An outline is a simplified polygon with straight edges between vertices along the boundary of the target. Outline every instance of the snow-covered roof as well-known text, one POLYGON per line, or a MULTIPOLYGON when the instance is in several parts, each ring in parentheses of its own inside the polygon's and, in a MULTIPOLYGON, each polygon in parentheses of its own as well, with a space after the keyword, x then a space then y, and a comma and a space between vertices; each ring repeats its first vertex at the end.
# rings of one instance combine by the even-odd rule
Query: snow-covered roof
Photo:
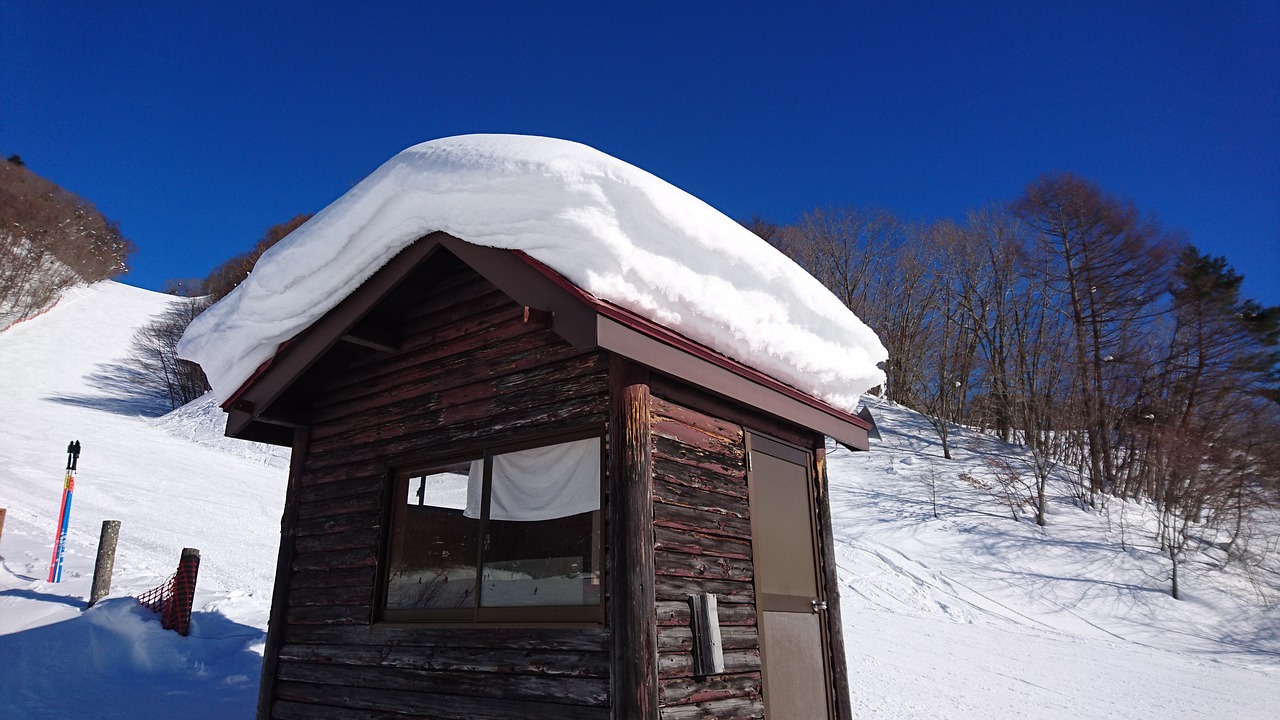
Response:
POLYGON ((179 356, 200 363, 220 401, 228 399, 279 347, 331 310, 405 247, 436 230, 478 245, 523 251, 595 297, 631 311, 841 409, 853 411, 862 392, 884 382, 878 364, 888 355, 876 335, 813 277, 754 234, 700 200, 649 173, 582 144, 551 138, 508 135, 466 135, 427 142, 404 150, 261 256, 252 273, 230 294, 195 319, 179 343, 179 356))

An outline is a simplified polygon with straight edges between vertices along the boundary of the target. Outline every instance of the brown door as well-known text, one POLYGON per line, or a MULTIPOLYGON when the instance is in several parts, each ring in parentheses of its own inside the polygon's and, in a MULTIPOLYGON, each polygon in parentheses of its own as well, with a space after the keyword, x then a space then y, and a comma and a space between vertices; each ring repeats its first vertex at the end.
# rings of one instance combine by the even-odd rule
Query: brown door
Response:
POLYGON ((757 435, 748 433, 749 483, 758 630, 760 634, 765 715, 773 720, 826 720, 832 716, 825 632, 825 608, 817 561, 811 455, 804 450, 757 435))

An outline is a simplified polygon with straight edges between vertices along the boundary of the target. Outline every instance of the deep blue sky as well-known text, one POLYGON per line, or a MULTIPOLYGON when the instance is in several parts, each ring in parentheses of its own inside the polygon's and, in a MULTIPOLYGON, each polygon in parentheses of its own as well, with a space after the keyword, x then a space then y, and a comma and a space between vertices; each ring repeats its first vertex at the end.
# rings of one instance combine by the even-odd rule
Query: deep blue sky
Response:
POLYGON ((784 224, 817 205, 880 205, 908 219, 961 217, 967 209, 1014 198, 1039 174, 1066 169, 1091 179, 1232 264, 1246 276, 1245 294, 1273 305, 1280 299, 1280 2, 810 3, 712 2, 630 3, 574 2, 158 3, 6 0, 0 4, 0 153, 21 155, 30 168, 96 203, 140 247, 126 282, 158 290, 168 278, 197 277, 254 243, 268 226, 326 206, 397 151, 424 140, 470 132, 538 133, 581 141, 663 177, 739 220, 757 214, 784 224))

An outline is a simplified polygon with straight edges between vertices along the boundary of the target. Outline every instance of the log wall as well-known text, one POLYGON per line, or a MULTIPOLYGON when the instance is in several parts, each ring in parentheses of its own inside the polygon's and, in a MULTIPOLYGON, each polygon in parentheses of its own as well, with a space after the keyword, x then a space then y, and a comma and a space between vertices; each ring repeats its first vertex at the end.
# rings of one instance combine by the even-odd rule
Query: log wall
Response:
POLYGON ((275 683, 267 697, 271 718, 359 718, 421 716, 437 718, 609 718, 610 637, 606 627, 529 628, 505 627, 483 629, 375 623, 377 567, 390 467, 444 451, 591 424, 605 429, 609 408, 608 361, 597 351, 579 352, 548 329, 524 323, 522 309, 460 263, 448 275, 436 278, 425 298, 400 319, 401 349, 354 363, 316 384, 309 403, 312 421, 307 459, 296 483, 292 542, 286 588, 287 601, 274 664, 275 683))
POLYGON ((659 706, 663 720, 682 720, 688 718, 763 718, 759 641, 756 625, 744 434, 743 427, 656 395, 651 402, 653 457, 653 504, 655 591, 657 622, 659 706), (717 594, 726 673, 708 677, 694 676, 689 596, 703 591, 717 594))

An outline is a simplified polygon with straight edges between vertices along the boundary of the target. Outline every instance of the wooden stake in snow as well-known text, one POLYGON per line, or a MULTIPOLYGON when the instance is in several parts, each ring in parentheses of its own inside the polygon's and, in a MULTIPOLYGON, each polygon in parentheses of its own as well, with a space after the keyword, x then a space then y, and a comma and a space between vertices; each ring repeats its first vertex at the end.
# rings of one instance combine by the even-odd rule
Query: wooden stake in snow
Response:
POLYGON ((200 551, 194 548, 184 548, 174 580, 172 598, 164 605, 161 621, 162 627, 173 630, 186 637, 189 633, 190 618, 200 561, 200 551))
POLYGON ((115 554, 121 522, 117 520, 104 520, 102 525, 90 597, 87 606, 91 607, 97 602, 109 594, 114 565, 115 554))

